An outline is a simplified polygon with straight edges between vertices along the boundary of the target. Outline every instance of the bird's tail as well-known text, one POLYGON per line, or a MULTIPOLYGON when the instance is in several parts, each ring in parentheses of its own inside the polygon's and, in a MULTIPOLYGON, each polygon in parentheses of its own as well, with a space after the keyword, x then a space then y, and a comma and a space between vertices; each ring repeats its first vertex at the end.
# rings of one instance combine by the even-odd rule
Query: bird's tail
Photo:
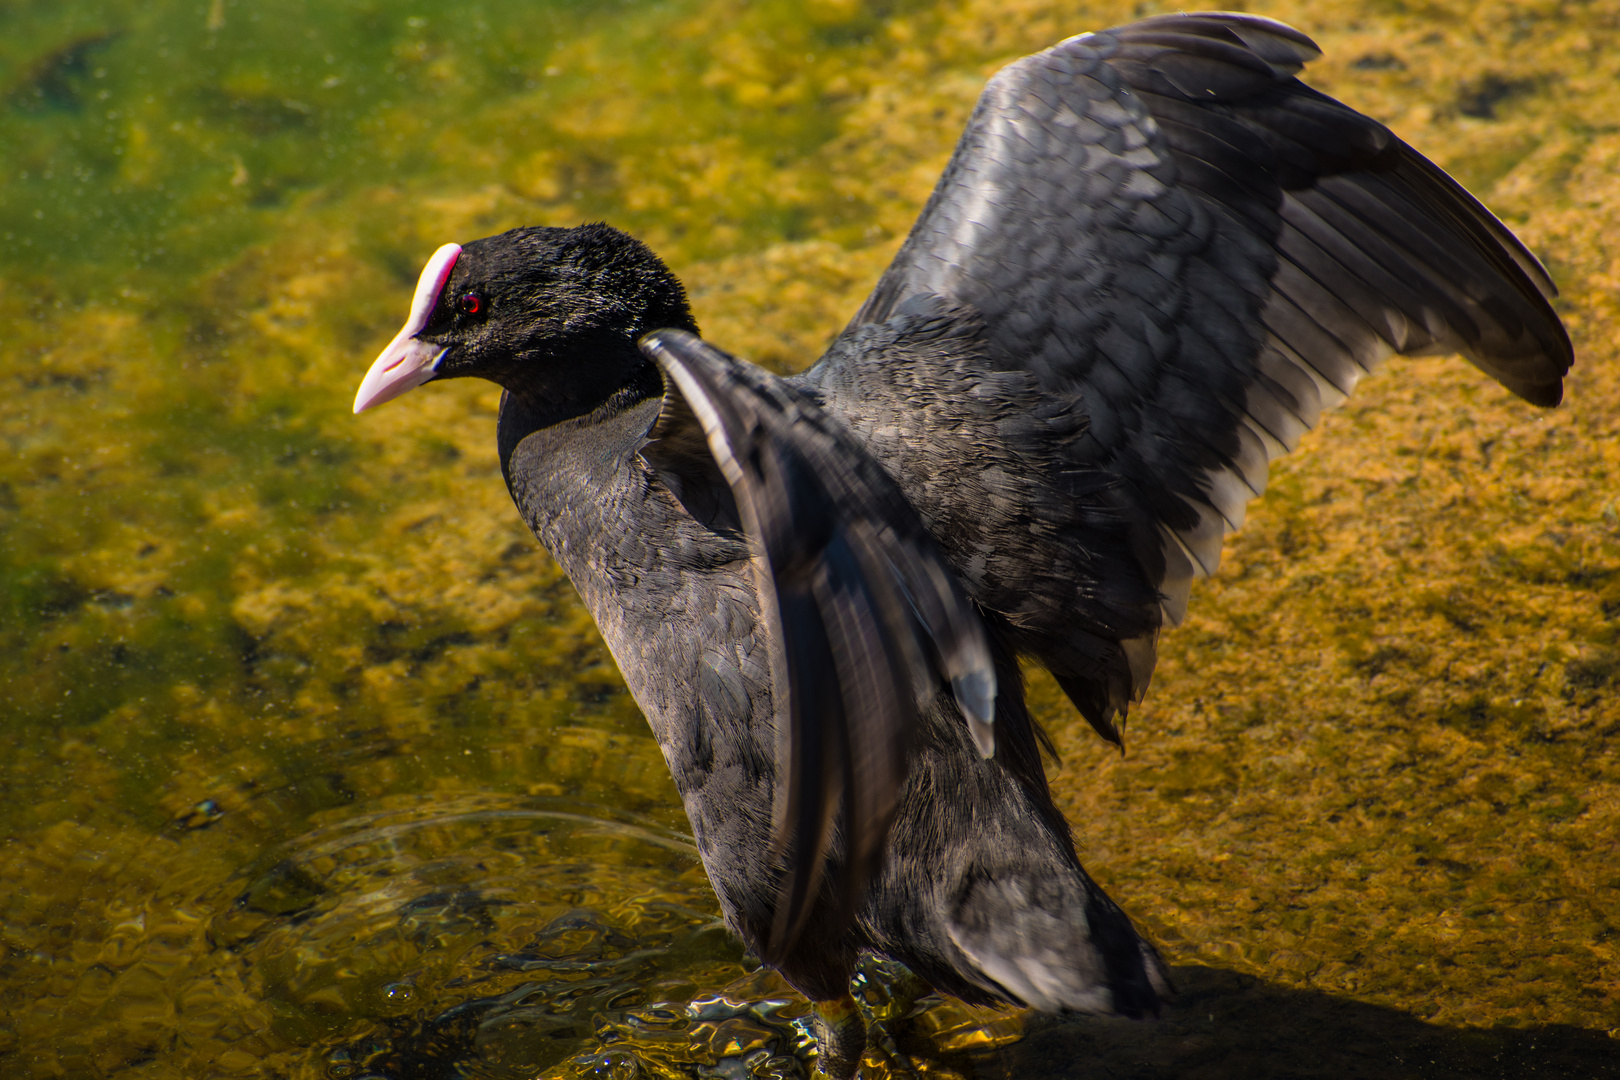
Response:
POLYGON ((1095 1013, 1139 1018, 1158 1015, 1160 999, 1173 993, 1166 965, 1153 946, 1139 935, 1129 919, 1078 866, 1024 867, 980 866, 963 877, 944 917, 948 934, 985 989, 1045 1011, 1095 1013))
POLYGON ((1045 1011, 1146 1017, 1158 1015, 1161 998, 1173 993, 1167 967, 1122 911, 1085 872, 1078 859, 1070 830, 1047 788, 1035 726, 1023 701, 1017 663, 1007 656, 998 666, 997 747, 993 761, 980 757, 946 698, 912 747, 906 787, 889 841, 883 873, 872 889, 861 922, 868 948, 903 962, 937 990, 977 1003, 1012 1000, 1045 1011))

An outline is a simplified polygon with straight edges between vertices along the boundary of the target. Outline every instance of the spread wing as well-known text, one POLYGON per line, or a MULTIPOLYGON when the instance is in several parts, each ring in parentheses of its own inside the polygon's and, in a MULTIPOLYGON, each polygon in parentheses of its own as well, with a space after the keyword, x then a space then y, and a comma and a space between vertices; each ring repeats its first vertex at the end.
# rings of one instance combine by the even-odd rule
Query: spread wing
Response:
MULTIPOLYGON (((1013 630, 1019 646, 1043 659, 1100 733, 1146 689, 1157 625, 1181 621, 1192 579, 1215 571, 1224 535, 1242 525, 1246 501, 1262 493, 1269 464, 1392 352, 1458 352, 1534 405, 1556 405, 1571 358, 1569 339, 1549 303, 1556 289, 1536 259, 1469 193, 1380 124, 1300 83, 1293 75, 1320 52, 1307 37, 1277 22, 1244 14, 1166 15, 1069 41, 1006 67, 986 87, 949 165, 914 229, 841 341, 898 317, 931 297, 978 312, 991 362, 1030 374, 1053 402, 1076 401, 1090 428, 1052 468, 1090 467, 1117 477, 1119 509, 1132 526, 1127 551, 1091 551, 1100 567, 1124 556, 1160 601, 1147 634, 1121 626, 1076 626, 1070 597, 1044 596, 1045 615, 1023 614, 1013 630), (1118 644, 1104 661, 1087 660, 1064 642, 1075 633, 1112 638, 1118 644)), ((1080 535, 1055 544, 1120 543, 1080 535)))
POLYGON ((946 561, 893 481, 807 394, 680 331, 665 330, 643 337, 640 347, 664 372, 666 402, 641 454, 699 519, 743 528, 753 545, 762 616, 769 629, 779 765, 775 815, 785 872, 763 959, 777 963, 790 950, 818 904, 829 903, 847 919, 877 864, 905 777, 908 734, 941 685, 949 686, 982 754, 994 753, 992 722, 996 683, 986 630, 946 561))

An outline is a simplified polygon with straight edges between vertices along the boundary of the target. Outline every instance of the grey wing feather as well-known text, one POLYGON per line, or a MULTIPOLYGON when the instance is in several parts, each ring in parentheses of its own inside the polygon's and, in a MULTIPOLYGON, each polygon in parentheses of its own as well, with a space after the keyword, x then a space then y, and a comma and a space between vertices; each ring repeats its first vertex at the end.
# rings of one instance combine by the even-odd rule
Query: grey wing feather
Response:
MULTIPOLYGON (((1458 352, 1534 405, 1556 405, 1573 352, 1549 300, 1556 292, 1541 264, 1467 191, 1379 124, 1292 77, 1320 52, 1307 37, 1277 22, 1245 14, 1164 15, 1069 41, 1008 66, 989 83, 936 190, 901 250, 845 334, 885 322, 929 294, 978 312, 993 361, 1031 374, 1051 396, 1079 399, 1090 426, 1071 461, 1119 477, 1123 511, 1138 524, 1129 551, 1142 581, 1162 597, 1154 622, 1180 622, 1193 578, 1216 570, 1224 535, 1242 525, 1245 502, 1264 491, 1267 467, 1390 353, 1458 352)), ((1112 718, 1143 692, 1153 663, 1153 633, 1122 641, 1101 671, 1064 658, 1064 635, 1099 630, 1056 620, 1046 627, 1025 626, 1022 646, 1043 659, 1099 731, 1112 733, 1112 718)))
POLYGON ((994 667, 984 626, 947 563, 892 480, 809 395, 680 331, 650 333, 640 345, 665 374, 667 399, 641 455, 694 507, 715 506, 714 521, 739 523, 755 548, 756 581, 770 641, 779 765, 776 809, 777 847, 786 865, 764 958, 775 963, 789 952, 819 904, 830 903, 848 919, 876 867, 905 777, 908 734, 941 686, 949 686, 984 755, 993 754, 994 667), (697 496, 700 472, 717 466, 731 499, 697 496))

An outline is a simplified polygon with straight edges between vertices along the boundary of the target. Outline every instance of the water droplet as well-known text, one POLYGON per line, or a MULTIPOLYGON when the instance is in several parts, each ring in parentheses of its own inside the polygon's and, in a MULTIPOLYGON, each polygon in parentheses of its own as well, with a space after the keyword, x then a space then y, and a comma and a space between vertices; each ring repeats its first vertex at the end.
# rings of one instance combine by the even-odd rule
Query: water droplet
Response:
POLYGON ((415 991, 413 984, 404 982, 387 984, 383 989, 383 997, 390 1005, 407 1005, 414 999, 415 991))

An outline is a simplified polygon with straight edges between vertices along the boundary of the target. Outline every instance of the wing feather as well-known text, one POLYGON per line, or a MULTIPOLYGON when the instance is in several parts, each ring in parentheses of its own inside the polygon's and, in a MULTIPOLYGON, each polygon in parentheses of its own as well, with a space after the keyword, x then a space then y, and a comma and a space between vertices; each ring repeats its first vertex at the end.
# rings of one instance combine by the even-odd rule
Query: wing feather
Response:
MULTIPOLYGON (((1242 526, 1245 501, 1264 490, 1266 468, 1391 353, 1456 351, 1534 405, 1556 405, 1572 357, 1569 340, 1549 302, 1556 289, 1536 258, 1462 187, 1381 125, 1293 78, 1320 51, 1308 37, 1277 22, 1245 14, 1164 15, 1069 41, 1005 67, 987 86, 935 191, 909 237, 841 341, 930 297, 983 318, 983 343, 993 365, 1030 374, 1052 401, 1077 402, 1090 424, 1064 455, 1028 455, 1035 469, 1092 468, 1118 478, 1117 511, 1130 526, 1104 534, 1051 536, 1036 560, 1074 568, 1069 580, 1039 579, 1013 630, 1017 646, 1043 660, 1099 732, 1111 733, 1113 716, 1145 690, 1155 634, 1130 616, 1105 625, 1077 598, 1133 591, 1090 575, 1125 566, 1159 596, 1158 623, 1181 620, 1193 578, 1215 571, 1224 534, 1242 526)), ((941 537, 959 568, 984 555, 941 537)), ((823 363, 850 365, 849 350, 837 342, 823 363)), ((839 408, 861 409, 853 393, 839 408)))
POLYGON ((810 396, 707 345, 690 333, 670 330, 649 334, 640 345, 666 376, 666 402, 642 455, 657 472, 675 477, 689 499, 703 468, 717 467, 755 551, 756 585, 772 651, 771 679, 779 760, 775 815, 782 879, 763 958, 778 963, 795 947, 813 914, 830 904, 838 921, 850 918, 878 864, 906 773, 906 745, 921 710, 948 686, 982 753, 994 753, 993 720, 996 680, 986 629, 938 549, 894 482, 810 396))

